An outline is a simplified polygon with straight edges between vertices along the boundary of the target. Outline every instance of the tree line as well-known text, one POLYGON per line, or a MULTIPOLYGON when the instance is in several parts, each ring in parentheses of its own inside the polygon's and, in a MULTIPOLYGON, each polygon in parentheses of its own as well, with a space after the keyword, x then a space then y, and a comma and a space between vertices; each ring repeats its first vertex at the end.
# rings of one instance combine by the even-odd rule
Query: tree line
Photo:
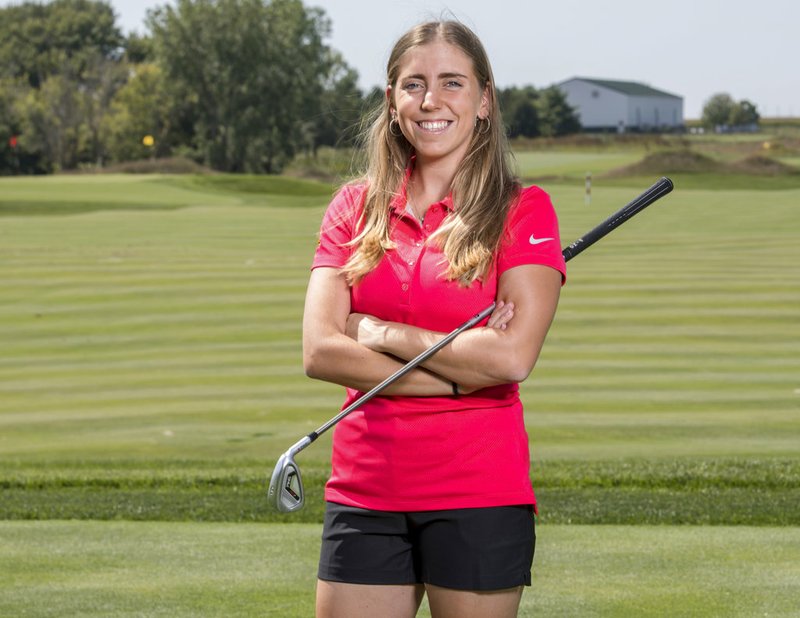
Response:
MULTIPOLYGON (((224 172, 278 173, 299 152, 316 152, 321 146, 352 146, 363 114, 385 93, 378 87, 365 93, 358 88, 358 74, 339 53, 325 43, 331 32, 331 22, 322 9, 306 7, 301 0, 180 0, 147 12, 146 34, 122 34, 111 5, 105 0, 54 0, 46 4, 30 1, 0 9, 0 173, 45 173, 154 157, 183 156, 224 172)), ((557 89, 538 90, 527 87, 505 89, 499 93, 511 136, 559 135, 580 130, 577 118, 557 89)))

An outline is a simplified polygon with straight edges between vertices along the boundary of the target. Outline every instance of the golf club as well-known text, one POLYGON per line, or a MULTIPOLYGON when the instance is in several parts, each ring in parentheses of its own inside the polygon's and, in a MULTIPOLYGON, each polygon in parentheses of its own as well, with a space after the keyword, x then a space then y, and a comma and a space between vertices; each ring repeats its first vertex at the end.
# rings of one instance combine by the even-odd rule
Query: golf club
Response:
MULTIPOLYGON (((296 455, 310 445, 320 436, 352 412, 370 400, 387 387, 430 358, 464 331, 471 328, 489 316, 495 308, 494 302, 490 306, 465 322, 370 390, 330 420, 298 441, 280 456, 272 474, 268 491, 268 503, 279 512, 288 513, 301 509, 304 504, 304 492, 300 471, 294 459, 296 455)), ((565 261, 568 261, 605 236, 617 227, 660 198, 672 191, 673 183, 669 178, 663 177, 648 189, 596 227, 575 241, 562 251, 565 261)))

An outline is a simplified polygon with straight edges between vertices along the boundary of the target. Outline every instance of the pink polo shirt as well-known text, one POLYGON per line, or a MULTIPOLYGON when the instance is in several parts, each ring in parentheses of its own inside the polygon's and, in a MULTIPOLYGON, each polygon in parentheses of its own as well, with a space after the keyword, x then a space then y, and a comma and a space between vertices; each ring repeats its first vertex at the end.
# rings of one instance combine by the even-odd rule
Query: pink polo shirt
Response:
MULTIPOLYGON (((391 511, 417 511, 536 503, 529 475, 528 441, 517 383, 486 388, 469 395, 434 397, 377 396, 337 424, 333 435, 332 473, 325 490, 325 500, 363 508, 391 511)), ((493 266, 485 279, 466 288, 444 278, 443 254, 435 243, 425 243, 453 208, 450 197, 429 207, 422 225, 405 210, 404 188, 390 206, 390 235, 398 248, 387 252, 377 267, 351 288, 351 311, 447 333, 495 301, 498 279, 507 269, 526 264, 543 264, 566 274, 555 213, 548 195, 536 186, 523 189, 508 215, 505 235, 493 266)), ((345 244, 356 236, 366 187, 351 184, 338 192, 326 211, 312 268, 344 266, 353 249, 345 244)), ((363 393, 348 388, 343 409, 363 393)))

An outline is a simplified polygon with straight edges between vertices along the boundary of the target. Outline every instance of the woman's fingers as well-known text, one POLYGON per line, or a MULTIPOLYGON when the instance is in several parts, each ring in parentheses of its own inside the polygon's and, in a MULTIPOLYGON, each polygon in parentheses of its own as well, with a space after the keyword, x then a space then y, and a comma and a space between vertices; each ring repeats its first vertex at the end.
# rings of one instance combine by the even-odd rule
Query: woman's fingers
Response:
POLYGON ((504 330, 513 317, 514 315, 514 307, 513 303, 507 303, 499 300, 487 323, 487 327, 504 330))

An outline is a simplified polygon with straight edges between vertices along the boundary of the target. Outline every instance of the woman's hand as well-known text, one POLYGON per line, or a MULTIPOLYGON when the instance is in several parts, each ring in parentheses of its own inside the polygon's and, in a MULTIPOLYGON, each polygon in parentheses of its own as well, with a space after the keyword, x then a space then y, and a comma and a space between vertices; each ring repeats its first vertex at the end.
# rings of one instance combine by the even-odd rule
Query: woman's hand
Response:
MULTIPOLYGON (((563 276, 558 270, 545 265, 525 264, 506 270, 499 279, 497 294, 498 301, 485 326, 464 331, 449 344, 421 364, 423 368, 444 379, 474 390, 500 384, 519 383, 527 378, 534 366, 553 318, 558 301, 563 276)), ((346 335, 371 351, 377 351, 398 359, 409 361, 439 342, 446 334, 409 325, 383 321, 369 315, 353 314, 347 317, 346 335)))
MULTIPOLYGON (((347 319, 345 334, 362 345, 376 352, 384 352, 388 328, 391 328, 392 324, 367 314, 357 313, 350 313, 347 319)), ((496 306, 485 327, 505 330, 507 326, 514 316, 514 304, 510 302, 498 301, 496 306)))
MULTIPOLYGON (((350 291, 345 279, 338 270, 330 267, 321 267, 312 271, 306 296, 303 325, 303 363, 306 374, 310 377, 338 384, 361 391, 366 392, 403 367, 404 363, 395 357, 376 351, 390 331, 389 324, 371 316, 350 313, 350 291)), ((446 396, 452 393, 451 381, 418 367, 382 390, 384 395, 403 396, 446 396)))
POLYGON ((490 328, 495 328, 501 330, 505 330, 508 324, 514 316, 514 304, 511 302, 507 303, 501 300, 496 303, 496 306, 493 312, 490 316, 486 326, 490 328))
POLYGON ((385 342, 386 336, 387 323, 372 316, 360 313, 351 313, 347 318, 345 334, 362 345, 374 351, 379 352, 383 351, 382 346, 385 342))

